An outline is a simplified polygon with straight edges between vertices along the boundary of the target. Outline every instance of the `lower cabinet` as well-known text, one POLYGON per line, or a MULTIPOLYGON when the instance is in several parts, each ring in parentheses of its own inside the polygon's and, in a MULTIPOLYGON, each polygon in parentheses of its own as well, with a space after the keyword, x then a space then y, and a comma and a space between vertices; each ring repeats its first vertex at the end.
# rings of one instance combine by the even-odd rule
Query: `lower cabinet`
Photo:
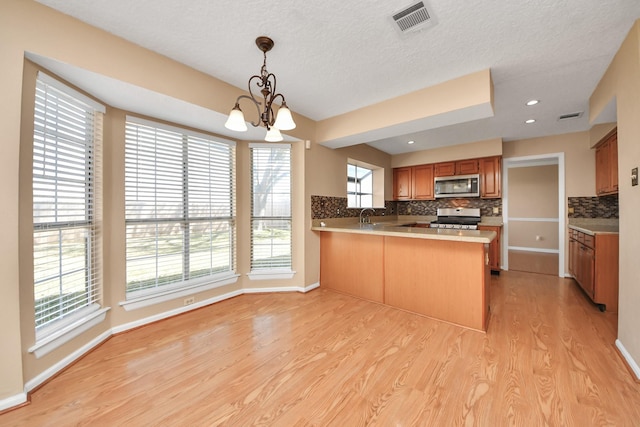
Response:
POLYGON ((618 306, 618 234, 601 234, 597 233, 593 235, 569 228, 569 271, 590 299, 599 306, 601 311, 608 311, 617 312, 618 306))
POLYGON ((479 225, 477 229, 484 231, 495 231, 497 235, 495 239, 490 243, 489 248, 489 264, 491 271, 500 273, 501 269, 501 232, 502 226, 497 226, 479 225))
POLYGON ((373 234, 321 231, 320 236, 320 287, 329 289, 477 330, 486 331, 489 318, 490 271, 485 262, 487 251, 484 243, 453 240, 387 236, 373 234))

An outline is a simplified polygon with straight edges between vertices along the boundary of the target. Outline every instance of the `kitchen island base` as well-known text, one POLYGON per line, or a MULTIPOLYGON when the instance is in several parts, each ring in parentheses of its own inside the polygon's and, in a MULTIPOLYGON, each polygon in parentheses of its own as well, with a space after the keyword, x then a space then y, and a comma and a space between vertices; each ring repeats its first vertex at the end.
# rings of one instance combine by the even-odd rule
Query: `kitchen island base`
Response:
POLYGON ((320 286, 430 317, 480 331, 486 331, 489 313, 489 295, 490 269, 488 265, 488 244, 484 243, 345 233, 321 232, 321 259, 320 286))

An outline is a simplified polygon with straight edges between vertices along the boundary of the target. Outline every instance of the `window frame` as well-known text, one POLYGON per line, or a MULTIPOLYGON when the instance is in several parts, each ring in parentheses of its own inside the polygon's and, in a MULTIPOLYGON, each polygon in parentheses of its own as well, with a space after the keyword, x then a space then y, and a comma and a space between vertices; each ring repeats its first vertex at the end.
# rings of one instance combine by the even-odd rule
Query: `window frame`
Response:
MULTIPOLYGON (((236 266, 237 251, 235 164, 236 160, 235 142, 210 135, 133 116, 126 117, 125 165, 125 239, 127 247, 126 251, 126 300, 120 303, 127 311, 226 285, 237 281, 236 266), (141 206, 139 199, 131 200, 129 195, 131 191, 144 198, 144 188, 136 179, 145 180, 144 171, 131 165, 136 162, 142 163, 139 157, 140 139, 134 140, 130 133, 139 127, 145 132, 154 133, 159 139, 174 132, 176 139, 167 143, 179 142, 180 147, 176 147, 182 156, 173 166, 180 162, 180 170, 172 171, 175 177, 180 176, 180 203, 178 215, 169 217, 162 213, 160 209, 156 209, 155 216, 135 217, 130 211, 141 206), (180 228, 182 244, 180 252, 173 254, 181 258, 181 278, 162 283, 158 266, 159 262, 158 241, 164 237, 156 232, 154 243, 155 247, 155 272, 154 285, 129 290, 132 282, 129 275, 132 258, 130 254, 131 244, 136 238, 130 237, 130 230, 138 226, 154 226, 158 227, 172 224, 180 228), (228 257, 223 269, 216 271, 211 263, 208 274, 191 277, 192 271, 191 257, 198 253, 190 248, 190 241, 195 234, 189 231, 196 225, 213 227, 209 232, 210 236, 215 235, 214 224, 223 224, 228 235, 225 256, 228 257), (220 178, 229 182, 221 194, 229 199, 222 204, 229 215, 213 215, 214 204, 211 199, 219 196, 210 192, 216 185, 209 185, 208 216, 196 215, 189 212, 192 206, 190 199, 192 179, 208 179, 217 182, 218 176, 213 174, 224 170, 230 175, 220 178), (190 175, 190 173, 198 163, 202 163, 202 158, 195 155, 199 143, 207 144, 209 169, 202 165, 190 175), (217 150, 222 151, 227 161, 214 167, 215 159, 212 153, 217 150)), ((163 189, 160 180, 156 177, 153 187, 153 204, 157 207, 163 189)), ((159 152, 158 141, 153 139, 153 156, 160 157, 167 154, 159 152)), ((208 254, 211 258, 215 257, 213 240, 209 240, 208 254)), ((172 160, 159 165, 166 171, 172 160)), ((160 175, 159 170, 154 169, 153 173, 160 175)))
MULTIPOLYGON (((266 143, 249 143, 250 155, 251 186, 250 243, 250 271, 248 275, 251 280, 284 279, 291 279, 295 273, 293 269, 293 238, 292 203, 293 199, 292 188, 292 158, 293 154, 292 145, 287 143, 272 144, 266 143), (278 184, 282 177, 278 177, 278 182, 271 182, 270 192, 262 192, 266 198, 272 200, 279 195, 280 197, 284 194, 288 194, 288 211, 285 215, 279 214, 256 215, 255 209, 256 189, 256 172, 266 172, 262 164, 259 171, 256 166, 256 150, 286 150, 287 156, 287 170, 283 172, 287 178, 286 186, 287 192, 283 191, 282 183, 278 184), (276 262, 272 264, 263 262, 259 264, 255 257, 258 248, 268 245, 257 245, 255 232, 257 223, 263 221, 284 224, 288 231, 288 263, 276 262), (273 191, 277 185, 280 191, 273 191)), ((273 236, 270 243, 270 251, 273 256, 275 248, 285 246, 274 242, 273 236)))
POLYGON ((347 198, 348 208, 374 208, 374 169, 370 167, 366 167, 356 162, 348 161, 347 166, 347 198), (358 178, 358 172, 359 168, 368 172, 363 176, 371 178, 371 193, 361 192, 363 177, 358 178), (371 204, 366 206, 362 204, 362 196, 370 196, 371 204), (356 186, 356 191, 349 191, 349 184, 351 183, 356 186), (350 167, 355 168, 355 176, 350 175, 349 172, 350 167), (349 204, 350 196, 355 198, 355 204, 349 204))
POLYGON ((33 284, 35 344, 27 350, 39 358, 86 330, 105 320, 107 308, 102 307, 102 165, 102 118, 106 110, 105 106, 39 70, 35 79, 32 151, 31 155, 32 181, 31 185, 32 215, 33 284), (57 313, 46 314, 49 307, 38 301, 38 295, 52 292, 45 283, 57 280, 57 313), (78 303, 68 303, 73 300, 78 301, 78 296, 68 300, 69 292, 78 286, 77 281, 69 282, 69 278, 79 273, 84 276, 80 285, 84 293, 78 303), (75 233, 79 230, 83 236, 81 262, 75 252, 79 244, 62 237, 65 232, 75 233), (57 255, 46 250, 52 245, 51 239, 57 234, 57 255), (65 255, 65 247, 70 249, 65 255))

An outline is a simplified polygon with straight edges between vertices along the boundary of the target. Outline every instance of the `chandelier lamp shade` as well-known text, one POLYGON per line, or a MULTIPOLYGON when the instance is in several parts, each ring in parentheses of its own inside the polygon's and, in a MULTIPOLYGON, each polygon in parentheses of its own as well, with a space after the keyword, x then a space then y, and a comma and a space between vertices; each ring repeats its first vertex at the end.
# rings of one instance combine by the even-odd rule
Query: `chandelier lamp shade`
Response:
POLYGON ((268 72, 266 66, 266 53, 271 50, 274 44, 273 40, 265 36, 256 38, 256 44, 263 53, 264 59, 259 75, 254 75, 249 78, 248 85, 249 96, 241 94, 237 99, 224 126, 230 130, 242 132, 248 129, 243 112, 240 108, 240 101, 245 98, 252 102, 256 107, 258 118, 257 122, 251 121, 251 125, 255 127, 264 126, 267 131, 264 141, 273 142, 283 141, 280 131, 293 130, 296 126, 283 95, 276 92, 276 75, 268 72), (278 106, 273 102, 281 102, 276 115, 273 108, 278 106), (258 100, 254 91, 260 93, 262 99, 258 100))

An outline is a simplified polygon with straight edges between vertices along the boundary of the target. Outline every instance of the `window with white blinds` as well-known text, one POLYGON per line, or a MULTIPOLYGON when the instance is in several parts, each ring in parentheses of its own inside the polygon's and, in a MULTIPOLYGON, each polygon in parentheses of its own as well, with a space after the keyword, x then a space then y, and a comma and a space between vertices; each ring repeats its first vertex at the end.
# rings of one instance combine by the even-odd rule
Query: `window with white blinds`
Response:
POLYGON ((235 268, 235 143, 174 127, 164 125, 128 116, 126 126, 125 161, 126 268, 126 291, 128 299, 173 289, 179 289, 233 273, 235 268))
POLYGON ((44 74, 39 72, 36 82, 33 146, 33 244, 35 323, 37 337, 45 336, 67 324, 69 320, 100 308, 101 283, 101 244, 100 239, 101 197, 101 154, 103 106, 44 74))
POLYGON ((284 269, 290 270, 292 265, 291 206, 291 146, 287 144, 272 144, 257 143, 250 144, 251 154, 252 188, 251 245, 251 271, 284 269))

